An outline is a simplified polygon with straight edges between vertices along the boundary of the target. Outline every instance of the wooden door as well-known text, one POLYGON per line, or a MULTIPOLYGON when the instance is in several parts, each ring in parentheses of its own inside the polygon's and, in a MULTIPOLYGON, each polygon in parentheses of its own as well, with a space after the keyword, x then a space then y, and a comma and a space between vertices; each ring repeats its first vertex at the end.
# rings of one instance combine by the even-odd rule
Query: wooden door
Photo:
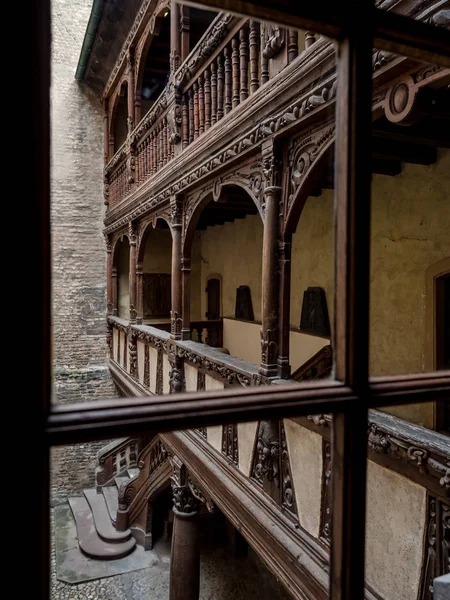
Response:
POLYGON ((206 316, 208 320, 216 320, 220 318, 220 279, 213 278, 208 280, 207 287, 207 311, 206 316))

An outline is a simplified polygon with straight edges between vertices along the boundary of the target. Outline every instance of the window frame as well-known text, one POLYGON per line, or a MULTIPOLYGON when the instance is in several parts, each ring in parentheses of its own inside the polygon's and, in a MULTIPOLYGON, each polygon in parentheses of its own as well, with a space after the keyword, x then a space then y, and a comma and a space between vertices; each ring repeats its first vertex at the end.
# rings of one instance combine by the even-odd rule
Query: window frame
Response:
POLYGON ((33 119, 32 170, 35 218, 30 221, 39 224, 32 233, 31 247, 40 250, 31 254, 41 278, 33 290, 34 304, 40 316, 40 328, 31 342, 31 352, 40 358, 40 370, 32 385, 40 398, 38 435, 39 471, 41 486, 41 598, 49 598, 49 571, 50 565, 49 510, 50 446, 140 433, 145 430, 163 431, 217 424, 223 421, 244 421, 328 412, 333 414, 332 458, 333 480, 330 600, 352 600, 364 597, 365 503, 367 450, 367 408, 446 399, 450 397, 450 371, 376 378, 368 378, 370 218, 371 171, 370 167, 372 47, 387 50, 446 67, 450 67, 450 32, 406 17, 374 8, 369 0, 344 0, 339 3, 321 0, 309 4, 292 0, 279 0, 275 6, 272 0, 207 0, 185 3, 204 8, 208 7, 316 32, 338 40, 337 136, 335 150, 338 156, 336 175, 335 202, 336 208, 335 381, 262 388, 194 393, 161 397, 135 398, 51 406, 51 280, 50 229, 50 0, 36 0, 32 3, 33 119), (359 24, 370 23, 371 32, 359 24))

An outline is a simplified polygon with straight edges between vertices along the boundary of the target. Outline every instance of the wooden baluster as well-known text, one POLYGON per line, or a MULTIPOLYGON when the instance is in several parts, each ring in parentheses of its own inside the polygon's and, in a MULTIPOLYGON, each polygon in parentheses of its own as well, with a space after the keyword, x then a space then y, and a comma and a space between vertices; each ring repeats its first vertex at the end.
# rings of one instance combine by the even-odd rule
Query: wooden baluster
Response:
POLYGON ((163 165, 166 165, 169 159, 170 153, 168 146, 168 134, 167 136, 168 131, 167 118, 165 117, 163 121, 163 165))
POLYGON ((168 162, 173 159, 174 155, 174 144, 170 144, 170 131, 167 116, 166 118, 167 140, 168 156, 168 159, 167 157, 168 162))
POLYGON ((153 173, 154 175, 157 171, 158 167, 158 136, 157 138, 158 132, 156 127, 153 132, 153 173))
POLYGON ((163 159, 163 153, 164 155, 163 146, 163 124, 161 121, 158 128, 158 170, 160 170, 164 164, 163 159))
POLYGON ((194 138, 194 103, 193 88, 191 87, 188 92, 188 99, 189 121, 189 144, 193 142, 194 138))
POLYGON ((182 147, 183 149, 187 147, 189 143, 189 112, 187 95, 185 93, 182 98, 182 147))
POLYGON ((306 31, 305 34, 305 49, 310 47, 311 45, 315 43, 316 40, 314 32, 310 31, 306 31))
POLYGON ((146 141, 145 152, 144 173, 144 178, 145 180, 150 176, 151 172, 151 160, 152 156, 151 147, 151 140, 152 140, 151 136, 147 136, 146 141))
POLYGON ((220 54, 217 58, 217 122, 223 117, 224 95, 224 77, 223 58, 220 54))
POLYGON ((204 74, 204 89, 205 111, 205 132, 209 129, 211 125, 211 90, 210 71, 208 67, 204 74))
POLYGON ((288 46, 287 51, 288 65, 298 56, 298 31, 294 29, 290 29, 288 32, 288 46))
POLYGON ((266 39, 266 30, 264 24, 261 24, 260 29, 260 46, 261 68, 261 85, 267 83, 269 79, 268 59, 264 57, 263 52, 265 47, 266 39))
POLYGON ((232 40, 232 109, 238 106, 240 99, 239 92, 240 94, 240 81, 239 62, 240 64, 239 55, 239 41, 236 35, 232 40))
POLYGON ((198 88, 198 84, 196 81, 193 85, 194 91, 194 140, 198 139, 199 133, 199 109, 198 88))
POLYGON ((255 92, 259 88, 258 58, 259 36, 259 30, 258 32, 259 24, 251 19, 250 24, 249 42, 250 58, 250 89, 251 93, 255 92))
POLYGON ((198 93, 199 115, 199 135, 203 135, 205 128, 205 113, 204 90, 204 82, 203 75, 200 75, 198 82, 198 93))
POLYGON ((142 153, 143 147, 143 143, 140 143, 142 144, 136 146, 136 150, 135 171, 135 180, 137 183, 140 181, 141 171, 142 153))
POLYGON ((146 139, 140 144, 138 152, 138 163, 137 167, 138 171, 137 176, 137 181, 140 182, 144 180, 145 172, 146 145, 147 139, 146 139))
POLYGON ((155 147, 154 138, 155 134, 154 129, 151 133, 150 140, 150 154, 149 169, 149 173, 152 177, 153 176, 155 172, 155 147))
POLYGON ((240 102, 243 102, 248 96, 248 75, 249 53, 249 37, 248 26, 245 24, 239 32, 239 47, 240 69, 240 102))
POLYGON ((232 71, 230 49, 228 45, 224 50, 225 60, 224 66, 225 76, 225 114, 227 114, 231 111, 232 105, 232 71))
POLYGON ((216 63, 217 62, 213 61, 210 66, 211 72, 211 124, 214 125, 217 120, 217 68, 216 63))
POLYGON ((149 139, 148 135, 144 141, 144 142, 142 150, 141 171, 140 181, 141 180, 143 181, 146 180, 148 175, 149 169, 148 170, 149 150, 149 139))

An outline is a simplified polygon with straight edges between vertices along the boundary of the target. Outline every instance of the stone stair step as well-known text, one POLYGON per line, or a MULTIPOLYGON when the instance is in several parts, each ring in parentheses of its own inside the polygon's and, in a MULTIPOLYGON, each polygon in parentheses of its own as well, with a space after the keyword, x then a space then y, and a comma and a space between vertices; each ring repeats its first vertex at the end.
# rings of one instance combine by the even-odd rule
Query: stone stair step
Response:
POLYGON ((118 490, 123 482, 128 482, 130 479, 130 477, 121 475, 123 476, 116 476, 115 479, 115 483, 118 490))
POLYGON ((115 486, 110 486, 106 487, 103 487, 102 490, 110 517, 113 523, 115 523, 117 515, 118 505, 118 488, 115 486))
POLYGON ((130 553, 136 546, 136 540, 132 537, 125 542, 117 543, 110 543, 103 540, 99 537, 95 527, 93 515, 85 496, 69 498, 69 504, 76 524, 79 547, 84 553, 92 558, 106 560, 112 560, 124 557, 130 553))
POLYGON ((131 532, 128 528, 124 531, 117 531, 111 521, 110 515, 103 494, 97 494, 96 489, 84 489, 84 495, 91 509, 96 530, 100 538, 109 543, 121 543, 127 541, 131 536, 131 532))
POLYGON ((129 468, 127 471, 128 475, 130 479, 134 478, 138 476, 140 472, 140 469, 136 467, 132 468, 129 468))

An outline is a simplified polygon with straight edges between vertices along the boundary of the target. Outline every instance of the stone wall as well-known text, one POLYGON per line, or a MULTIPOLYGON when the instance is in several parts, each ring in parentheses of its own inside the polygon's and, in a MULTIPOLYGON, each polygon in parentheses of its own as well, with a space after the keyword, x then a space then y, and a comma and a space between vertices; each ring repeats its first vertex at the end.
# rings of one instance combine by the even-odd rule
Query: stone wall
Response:
MULTIPOLYGON (((52 0, 52 11, 51 164, 51 199, 53 282, 53 327, 54 401, 60 403, 87 401, 118 395, 107 366, 106 329, 106 252, 102 233, 104 213, 103 194, 103 122, 100 102, 89 91, 75 81, 74 76, 93 0, 52 0)), ((64 501, 69 493, 76 492, 92 484, 96 452, 105 442, 52 449, 52 493, 53 503, 64 501)))

